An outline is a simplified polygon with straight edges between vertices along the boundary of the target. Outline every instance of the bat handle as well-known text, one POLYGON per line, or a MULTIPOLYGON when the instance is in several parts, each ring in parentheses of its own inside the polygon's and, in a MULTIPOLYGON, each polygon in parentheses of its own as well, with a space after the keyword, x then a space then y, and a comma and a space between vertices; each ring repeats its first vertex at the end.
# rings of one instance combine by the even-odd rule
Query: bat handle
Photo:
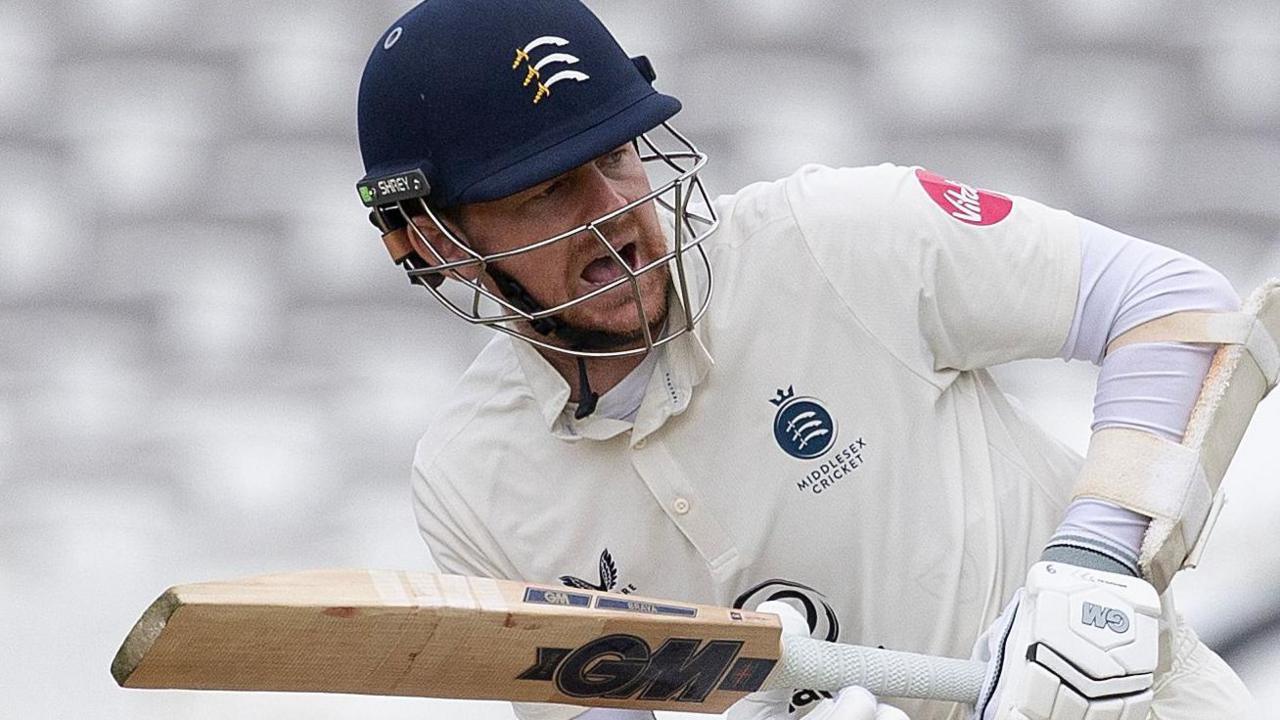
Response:
POLYGON ((987 670, 987 663, 821 641, 806 637, 790 636, 783 638, 783 653, 777 669, 765 683, 765 688, 802 688, 833 691, 849 686, 861 686, 878 696, 938 700, 974 704, 981 690, 987 670))

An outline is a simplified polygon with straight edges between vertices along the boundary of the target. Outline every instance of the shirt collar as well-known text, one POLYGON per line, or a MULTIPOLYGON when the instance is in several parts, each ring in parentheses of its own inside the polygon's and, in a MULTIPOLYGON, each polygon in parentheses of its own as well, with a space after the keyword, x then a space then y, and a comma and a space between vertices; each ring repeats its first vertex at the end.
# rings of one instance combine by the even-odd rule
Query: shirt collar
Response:
POLYGON ((690 402, 693 388, 704 380, 714 362, 696 330, 682 334, 653 351, 657 353, 656 364, 634 423, 592 415, 580 420, 575 419, 569 406, 570 386, 531 344, 517 340, 511 341, 520 366, 548 430, 558 438, 571 441, 581 439, 606 440, 633 428, 631 442, 636 442, 661 427, 667 418, 684 412, 690 402))

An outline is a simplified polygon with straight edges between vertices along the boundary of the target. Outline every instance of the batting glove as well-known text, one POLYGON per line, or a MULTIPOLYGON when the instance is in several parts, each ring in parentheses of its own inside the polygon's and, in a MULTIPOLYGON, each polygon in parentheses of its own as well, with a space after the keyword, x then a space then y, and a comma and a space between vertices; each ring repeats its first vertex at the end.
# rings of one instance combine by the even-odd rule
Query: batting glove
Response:
MULTIPOLYGON (((804 720, 910 720, 906 714, 894 707, 878 703, 874 695, 864 688, 853 686, 839 691, 834 697, 823 699, 803 715, 804 720)), ((726 715, 727 720, 789 720, 801 716, 791 706, 794 689, 781 688, 757 692, 746 696, 730 707, 726 715)), ((782 622, 784 635, 810 636, 808 624, 795 608, 782 601, 767 601, 757 606, 757 611, 779 615, 782 622)))
POLYGON ((974 658, 989 662, 989 672, 971 720, 1146 720, 1152 697, 1152 683, 1158 657, 1159 597, 1152 585, 1138 578, 1051 562, 1037 562, 1031 569, 1026 583, 975 646, 974 658))

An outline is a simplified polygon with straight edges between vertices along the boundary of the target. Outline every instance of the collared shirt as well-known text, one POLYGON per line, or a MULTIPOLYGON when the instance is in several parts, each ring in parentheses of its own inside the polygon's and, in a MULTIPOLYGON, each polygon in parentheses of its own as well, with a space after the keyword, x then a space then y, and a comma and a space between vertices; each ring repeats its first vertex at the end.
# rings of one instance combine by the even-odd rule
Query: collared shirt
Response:
MULTIPOLYGON (((597 406, 594 411, 595 415, 633 423, 643 402, 648 384, 654 373, 658 353, 649 353, 644 356, 640 363, 612 388, 599 396, 597 406)), ((576 412, 578 405, 572 402, 568 407, 576 412)))
MULTIPOLYGON (((602 417, 575 420, 567 408, 570 386, 531 347, 500 335, 483 350, 418 446, 413 475, 416 516, 436 563, 446 572, 588 586, 702 603, 751 607, 780 592, 813 610, 816 637, 933 654, 964 656, 1022 579, 1060 518, 1081 459, 1029 421, 981 368, 1019 358, 1056 356, 1071 324, 1081 268, 1077 219, 1029 200, 976 190, 917 169, 884 166, 836 170, 811 166, 779 182, 753 185, 716 201, 722 225, 706 243, 716 275, 716 295, 696 331, 661 348, 634 423, 602 417)), ((903 702, 913 720, 962 717, 956 705, 903 702)), ((556 717, 549 707, 520 709, 525 716, 556 717)))

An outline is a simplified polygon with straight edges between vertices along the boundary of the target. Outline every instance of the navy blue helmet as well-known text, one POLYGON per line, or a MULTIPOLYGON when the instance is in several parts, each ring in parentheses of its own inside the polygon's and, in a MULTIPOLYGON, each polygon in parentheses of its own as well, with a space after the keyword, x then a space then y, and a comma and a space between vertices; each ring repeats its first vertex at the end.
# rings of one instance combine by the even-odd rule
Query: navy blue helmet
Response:
POLYGON ((437 208, 501 198, 545 181, 603 154, 660 125, 681 110, 680 102, 653 89, 646 60, 631 60, 597 18, 577 0, 428 0, 411 9, 384 34, 368 60, 359 89, 358 116, 360 146, 366 171, 364 182, 419 170, 431 188, 427 199, 437 208))

